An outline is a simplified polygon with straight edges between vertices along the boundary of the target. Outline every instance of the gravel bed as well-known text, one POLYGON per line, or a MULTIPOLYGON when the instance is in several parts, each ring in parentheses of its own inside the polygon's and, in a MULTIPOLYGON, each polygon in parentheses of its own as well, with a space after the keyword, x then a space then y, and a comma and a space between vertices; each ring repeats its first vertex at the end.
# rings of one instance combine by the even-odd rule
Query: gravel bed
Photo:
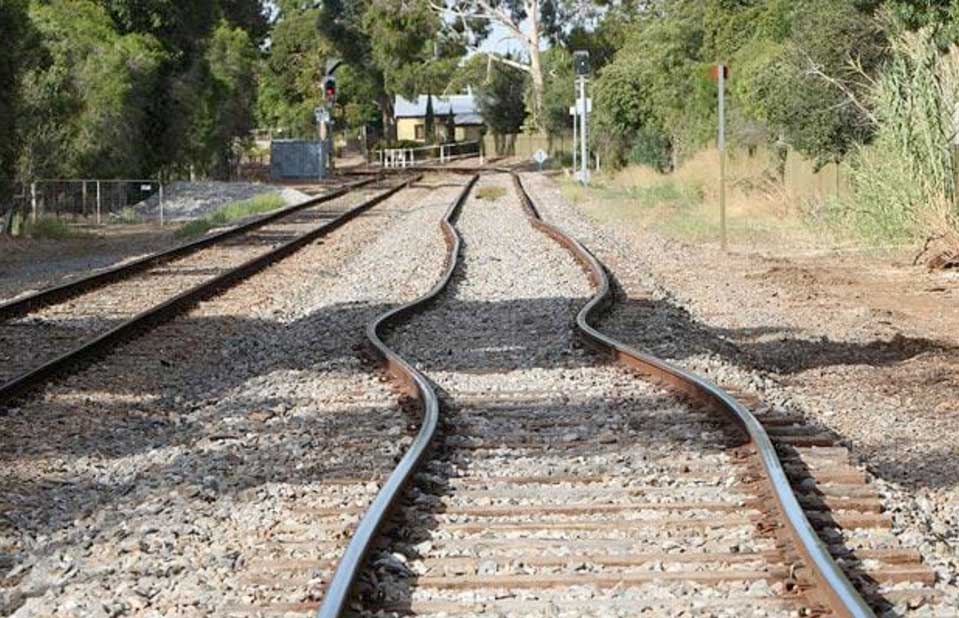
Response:
POLYGON ((476 188, 493 185, 508 189, 497 201, 478 200, 473 192, 456 224, 464 239, 464 253, 450 287, 431 308, 398 327, 389 336, 390 345, 413 360, 438 385, 444 400, 442 441, 406 495, 403 523, 389 532, 392 544, 375 554, 361 584, 368 602, 363 615, 391 615, 393 605, 420 607, 419 615, 458 615, 478 603, 493 615, 635 615, 639 608, 651 615, 680 615, 715 600, 717 616, 794 616, 795 608, 777 603, 782 587, 759 579, 704 584, 666 578, 659 573, 709 573, 740 569, 765 571, 774 567, 762 553, 774 549, 772 540, 758 534, 750 519, 749 495, 737 483, 746 470, 715 444, 718 437, 735 438, 730 429, 717 429, 714 417, 693 410, 625 370, 607 365, 573 341, 572 319, 591 293, 587 278, 567 251, 529 226, 507 175, 483 176, 476 188), (594 583, 525 589, 517 578, 568 576, 654 577, 656 583, 619 583, 611 592, 594 583), (603 563, 611 548, 626 548, 674 555, 709 552, 711 559, 692 565, 673 560, 653 560, 630 566, 603 563), (510 578, 505 586, 485 584, 449 589, 445 581, 462 576, 510 578), (722 488, 722 499, 713 505, 702 489, 722 488), (713 553, 749 558, 731 566, 713 553), (534 562, 551 556, 568 557, 534 567, 534 562), (665 417, 671 419, 658 434, 650 429, 665 417))
MULTIPOLYGON (((169 221, 184 221, 202 217, 234 202, 243 201, 262 195, 279 193, 288 206, 307 200, 310 196, 294 188, 258 183, 207 181, 199 182, 177 181, 164 186, 164 200, 163 204, 164 218, 169 221)), ((155 195, 132 208, 140 216, 147 219, 159 219, 159 196, 155 195)))
POLYGON ((45 388, 41 395, 0 417, 0 458, 4 467, 0 530, 0 614, 18 616, 200 616, 244 614, 275 604, 308 607, 318 599, 324 580, 348 538, 348 528, 366 506, 410 439, 410 423, 381 374, 358 355, 367 322, 390 306, 421 294, 442 269, 446 250, 437 223, 457 191, 442 178, 436 189, 424 186, 405 191, 327 237, 173 321, 117 348, 110 357, 45 388))
MULTIPOLYGON (((938 603, 911 602, 893 594, 887 616, 955 616, 959 603, 959 559, 956 552, 959 531, 959 488, 943 482, 941 474, 954 474, 948 462, 955 461, 955 416, 903 415, 903 407, 923 400, 916 381, 905 400, 897 387, 883 389, 875 380, 890 355, 907 354, 922 341, 898 330, 885 317, 849 307, 817 302, 811 289, 809 304, 796 309, 775 286, 759 281, 744 281, 716 268, 716 264, 748 258, 722 255, 714 249, 687 246, 644 231, 626 231, 590 222, 582 210, 566 201, 554 181, 543 175, 530 173, 523 178, 543 217, 578 238, 613 271, 625 295, 603 322, 604 331, 727 386, 755 394, 776 412, 803 415, 813 424, 837 433, 859 461, 873 474, 886 512, 892 513, 894 538, 903 546, 918 549, 937 574, 938 603), (830 351, 840 343, 856 352, 830 351)), ((880 539, 880 532, 857 532, 853 534, 880 539)), ((893 371, 886 376, 887 384, 896 384, 897 377, 893 371)), ((904 586, 888 586, 883 590, 898 591, 904 586)))
POLYGON ((62 240, 40 240, 0 237, 0 303, 50 287, 70 282, 93 272, 122 264, 171 247, 179 242, 174 238, 172 229, 160 230, 153 226, 110 226, 94 230, 90 235, 62 240))
POLYGON ((355 206, 374 194, 375 189, 355 191, 335 200, 300 211, 251 231, 172 261, 160 264, 126 278, 59 303, 44 307, 18 318, 0 322, 0 384, 78 346, 82 343, 128 319, 188 289, 223 273, 296 237, 355 206))

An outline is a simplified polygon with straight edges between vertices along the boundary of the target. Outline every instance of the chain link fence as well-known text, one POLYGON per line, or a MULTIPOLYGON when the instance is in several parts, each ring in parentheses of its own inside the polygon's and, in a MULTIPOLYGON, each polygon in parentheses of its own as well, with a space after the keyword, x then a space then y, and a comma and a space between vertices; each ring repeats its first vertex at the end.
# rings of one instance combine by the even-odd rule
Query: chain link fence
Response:
POLYGON ((35 221, 46 218, 54 218, 80 224, 91 224, 100 225, 112 222, 138 223, 144 219, 143 212, 159 213, 157 219, 162 226, 164 222, 163 201, 163 185, 158 179, 41 179, 30 183, 20 183, 15 187, 12 210, 7 216, 18 216, 23 220, 35 221))

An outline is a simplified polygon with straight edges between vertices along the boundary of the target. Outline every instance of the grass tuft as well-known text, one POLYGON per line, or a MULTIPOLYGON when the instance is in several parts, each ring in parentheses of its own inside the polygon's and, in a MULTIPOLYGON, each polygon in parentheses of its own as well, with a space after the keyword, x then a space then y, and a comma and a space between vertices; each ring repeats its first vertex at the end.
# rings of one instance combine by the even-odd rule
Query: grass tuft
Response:
POLYGON ((487 201, 495 201, 506 195, 506 189, 498 186, 485 186, 477 190, 476 197, 479 199, 487 201))
POLYGON ((191 238, 205 234, 211 229, 224 226, 236 220, 254 215, 268 212, 285 206, 285 202, 279 193, 270 193, 256 196, 250 199, 236 202, 226 206, 204 217, 186 223, 176 230, 175 237, 179 239, 191 238))
POLYGON ((59 219, 51 217, 45 217, 39 219, 35 222, 28 220, 23 224, 22 230, 24 235, 34 239, 43 240, 62 240, 80 237, 85 234, 76 229, 71 227, 65 222, 59 219))

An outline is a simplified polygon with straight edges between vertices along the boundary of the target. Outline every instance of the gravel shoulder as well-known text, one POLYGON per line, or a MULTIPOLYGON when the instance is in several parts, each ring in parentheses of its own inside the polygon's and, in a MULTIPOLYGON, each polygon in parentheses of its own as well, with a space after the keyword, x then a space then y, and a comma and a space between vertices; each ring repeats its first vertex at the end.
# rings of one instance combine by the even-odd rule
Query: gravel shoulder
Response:
POLYGON ((958 608, 959 544, 959 370, 957 340, 959 309, 949 299, 959 292, 956 273, 927 273, 907 265, 857 257, 768 258, 755 255, 724 255, 714 247, 687 245, 644 230, 598 225, 589 219, 589 204, 572 205, 563 198, 555 182, 544 175, 526 174, 528 185, 545 218, 579 238, 613 270, 626 296, 611 315, 607 327, 618 336, 724 384, 735 385, 784 410, 803 414, 813 423, 837 433, 881 486, 884 508, 894 516, 895 531, 903 544, 920 550, 927 562, 937 570, 945 608, 958 608))
POLYGON ((446 249, 437 224, 458 189, 442 178, 401 193, 325 238, 182 316, 118 348, 110 357, 55 384, 0 418, 0 459, 4 468, 0 520, 0 614, 18 616, 175 616, 252 615, 280 607, 304 614, 314 607, 351 527, 408 441, 408 419, 378 371, 360 356, 366 323, 390 306, 422 294, 442 269, 446 249))

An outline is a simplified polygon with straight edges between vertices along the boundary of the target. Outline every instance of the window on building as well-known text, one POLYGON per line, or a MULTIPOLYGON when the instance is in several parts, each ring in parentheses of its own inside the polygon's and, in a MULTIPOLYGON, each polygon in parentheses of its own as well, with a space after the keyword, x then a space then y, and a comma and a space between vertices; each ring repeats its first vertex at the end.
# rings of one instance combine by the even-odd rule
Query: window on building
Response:
POLYGON ((415 137, 417 140, 421 140, 425 139, 425 124, 417 124, 415 127, 415 137))

